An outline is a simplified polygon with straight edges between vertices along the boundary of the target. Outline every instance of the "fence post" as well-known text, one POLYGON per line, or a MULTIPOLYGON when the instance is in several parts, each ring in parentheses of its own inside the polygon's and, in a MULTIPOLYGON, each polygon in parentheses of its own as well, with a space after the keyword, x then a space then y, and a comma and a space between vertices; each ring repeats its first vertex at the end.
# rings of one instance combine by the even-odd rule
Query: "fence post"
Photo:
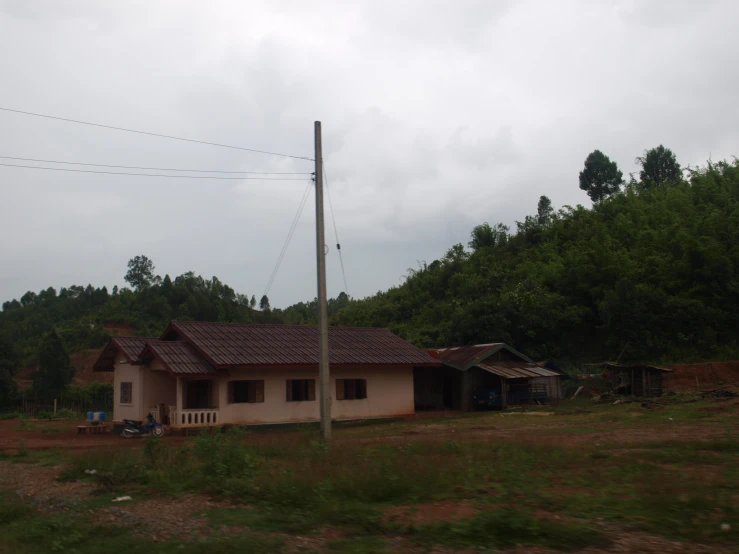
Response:
POLYGON ((53 402, 53 415, 56 416, 57 410, 57 399, 55 398, 53 402))

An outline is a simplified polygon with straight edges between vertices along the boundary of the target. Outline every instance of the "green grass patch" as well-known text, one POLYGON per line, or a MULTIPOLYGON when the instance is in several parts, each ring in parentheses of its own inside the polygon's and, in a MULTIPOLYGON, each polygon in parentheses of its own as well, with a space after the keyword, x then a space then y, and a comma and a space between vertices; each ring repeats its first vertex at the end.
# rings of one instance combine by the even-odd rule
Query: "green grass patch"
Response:
POLYGON ((457 548, 507 548, 519 545, 539 545, 563 551, 573 551, 592 546, 606 546, 608 541, 602 532, 584 523, 579 523, 536 519, 529 513, 512 509, 497 509, 481 513, 469 519, 453 522, 448 522, 419 526, 414 535, 413 542, 428 546, 437 544, 457 548))

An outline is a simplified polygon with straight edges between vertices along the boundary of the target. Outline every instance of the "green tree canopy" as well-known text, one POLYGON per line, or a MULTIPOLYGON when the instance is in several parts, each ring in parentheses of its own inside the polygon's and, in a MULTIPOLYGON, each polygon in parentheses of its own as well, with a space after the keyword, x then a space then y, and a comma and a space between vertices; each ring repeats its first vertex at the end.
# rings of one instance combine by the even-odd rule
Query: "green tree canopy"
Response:
POLYGON ((584 168, 579 175, 579 188, 585 191, 594 203, 599 203, 608 197, 619 191, 620 188, 623 183, 623 174, 618 168, 617 164, 599 150, 595 150, 586 157, 584 168))
POLYGON ((32 373, 33 387, 35 392, 42 398, 49 400, 56 398, 66 385, 71 383, 75 371, 72 365, 67 351, 60 337, 56 331, 50 331, 43 336, 39 353, 39 367, 32 373))
POLYGON ((0 407, 9 405, 15 400, 17 393, 17 388, 13 377, 18 370, 20 360, 18 352, 9 336, 5 333, 0 333, 0 407))
POLYGON ((544 226, 548 224, 551 220, 553 216, 554 212, 551 200, 547 196, 541 195, 537 207, 537 221, 539 225, 544 226))
POLYGON ((262 295, 264 296, 260 299, 259 307, 262 311, 270 309, 270 305, 268 297, 266 295, 262 295))
POLYGON ((636 158, 636 162, 642 166, 640 173, 640 178, 643 184, 647 186, 655 186, 659 187, 665 184, 676 183, 682 180, 683 176, 680 165, 677 161, 675 154, 669 149, 660 144, 658 147, 645 151, 644 155, 636 158))
POLYGON ((146 256, 142 255, 133 257, 128 263, 128 270, 124 278, 134 289, 138 291, 149 287, 155 281, 154 268, 154 263, 146 256))

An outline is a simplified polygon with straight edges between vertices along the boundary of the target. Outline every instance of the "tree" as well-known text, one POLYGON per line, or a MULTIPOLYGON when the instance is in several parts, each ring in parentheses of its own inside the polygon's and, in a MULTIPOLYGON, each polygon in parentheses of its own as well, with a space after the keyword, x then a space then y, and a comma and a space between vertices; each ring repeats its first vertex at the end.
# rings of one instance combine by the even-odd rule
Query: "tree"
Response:
POLYGON ((495 235, 493 230, 489 224, 486 222, 475 227, 474 227, 471 233, 471 239, 468 245, 472 250, 477 250, 486 247, 491 247, 495 245, 495 235))
POLYGON ((135 290, 139 291, 149 287, 155 279, 154 273, 154 265, 152 260, 145 256, 141 255, 135 257, 128 262, 128 270, 124 278, 135 290))
POLYGON ((674 183, 682 180, 682 171, 674 153, 660 144, 658 147, 645 151, 644 155, 636 158, 636 162, 642 166, 640 173, 640 178, 643 184, 648 185, 654 185, 659 187, 665 184, 674 183))
MULTIPOLYGON (((477 250, 486 247, 493 247, 504 243, 507 239, 509 228, 503 224, 499 223, 491 227, 487 222, 473 228, 471 235, 471 240, 467 245, 473 250, 477 250)), ((447 257, 454 257, 458 255, 459 251, 455 254, 453 252, 455 248, 461 248, 461 245, 456 245, 447 252, 447 257)))
POLYGON ((551 221, 554 211, 552 207, 552 203, 550 199, 546 196, 542 195, 539 200, 537 208, 537 220, 540 225, 545 226, 551 221))
POLYGON ((616 163, 611 161, 608 157, 599 150, 595 150, 585 159, 584 168, 579 175, 579 180, 580 188, 586 192, 594 203, 599 203, 619 190, 623 182, 623 175, 616 163))
POLYGON ((268 297, 265 294, 261 299, 259 304, 260 310, 268 310, 270 309, 270 305, 268 297))
POLYGON ((252 295, 249 305, 251 309, 255 309, 257 304, 257 303, 256 299, 254 295, 252 295))
POLYGON ((0 334, 0 407, 9 406, 15 401, 17 393, 17 387, 13 378, 18 368, 20 362, 18 352, 13 343, 8 336, 4 334, 0 334))
POLYGON ((47 400, 56 399, 67 384, 71 383, 75 370, 70 361, 68 353, 60 337, 54 330, 43 335, 39 352, 39 365, 37 370, 32 373, 33 386, 38 395, 47 400))
POLYGON ((112 295, 115 296, 117 295, 119 290, 117 285, 114 285, 112 291, 112 295))

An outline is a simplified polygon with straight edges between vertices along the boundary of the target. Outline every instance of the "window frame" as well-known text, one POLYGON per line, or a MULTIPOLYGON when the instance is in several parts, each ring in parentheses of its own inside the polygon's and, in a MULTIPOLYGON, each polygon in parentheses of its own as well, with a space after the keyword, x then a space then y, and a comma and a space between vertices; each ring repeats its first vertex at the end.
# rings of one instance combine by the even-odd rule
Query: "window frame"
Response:
POLYGON ((133 381, 121 381, 119 384, 119 404, 123 406, 133 406, 133 381), (128 391, 128 401, 124 401, 123 397, 124 385, 127 385, 128 391))
POLYGON ((236 379, 228 382, 228 404, 250 404, 265 403, 264 380, 262 379, 236 379), (245 383, 246 391, 246 400, 236 400, 236 383, 245 383))
POLYGON ((286 379, 286 402, 311 402, 316 400, 315 387, 316 379, 286 379), (295 398, 295 394, 296 387, 299 388, 300 394, 299 393, 300 398, 295 398), (299 385, 295 385, 295 383, 300 383, 299 385))
POLYGON ((336 399, 341 401, 346 400, 363 400, 367 399, 367 380, 358 378, 344 379, 335 379, 335 385, 336 399))

